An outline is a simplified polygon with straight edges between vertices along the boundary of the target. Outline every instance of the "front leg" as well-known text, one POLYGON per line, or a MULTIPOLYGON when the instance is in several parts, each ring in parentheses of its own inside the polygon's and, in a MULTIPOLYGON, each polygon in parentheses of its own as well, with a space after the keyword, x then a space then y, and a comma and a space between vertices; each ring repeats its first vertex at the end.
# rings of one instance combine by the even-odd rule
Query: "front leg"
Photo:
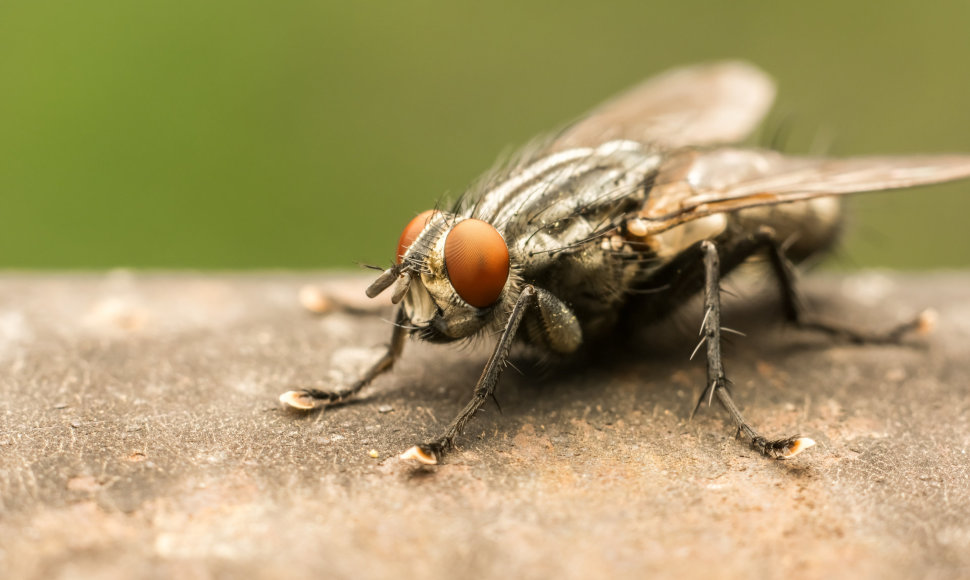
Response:
POLYGON ((503 331, 476 385, 471 399, 443 433, 432 441, 412 447, 399 456, 405 460, 415 460, 424 464, 433 465, 440 462, 445 452, 454 446, 454 441, 462 432, 469 421, 488 399, 493 398, 498 379, 507 362, 510 349, 518 329, 530 308, 536 307, 548 341, 551 347, 562 352, 570 352, 579 346, 582 336, 579 324, 569 307, 545 290, 527 284, 523 289, 514 306, 503 331))
POLYGON ((394 327, 388 348, 384 355, 365 372, 363 376, 349 387, 344 389, 335 390, 306 389, 287 391, 279 396, 280 402, 292 408, 305 411, 313 409, 317 406, 341 402, 355 395, 377 377, 391 369, 402 353, 407 336, 409 319, 403 308, 399 306, 395 318, 394 327))

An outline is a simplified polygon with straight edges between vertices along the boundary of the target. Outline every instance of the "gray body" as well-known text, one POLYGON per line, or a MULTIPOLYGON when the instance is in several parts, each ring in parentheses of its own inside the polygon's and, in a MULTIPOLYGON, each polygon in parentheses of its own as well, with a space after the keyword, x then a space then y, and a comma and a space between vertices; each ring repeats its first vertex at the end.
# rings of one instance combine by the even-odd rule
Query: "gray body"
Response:
MULTIPOLYGON (((668 315, 681 302, 703 291, 705 312, 699 347, 707 345, 708 382, 697 404, 717 398, 732 415, 739 433, 766 457, 792 457, 815 443, 799 436, 770 440, 752 429, 730 397, 720 353, 719 278, 759 251, 765 251, 780 286, 787 321, 857 342, 890 341, 923 324, 919 318, 879 337, 808 319, 801 311, 789 260, 797 261, 830 246, 840 229, 839 195, 895 189, 970 177, 970 155, 880 156, 840 159, 786 156, 779 152, 735 146, 749 135, 770 107, 775 91, 771 79, 757 68, 742 62, 724 62, 672 70, 645 82, 605 104, 478 184, 453 210, 430 213, 419 234, 405 228, 397 262, 381 274, 366 292, 372 297, 393 286, 392 302, 400 304, 387 353, 350 387, 332 390, 306 389, 281 394, 283 403, 302 410, 347 399, 393 366, 402 353, 408 333, 432 342, 458 341, 484 333, 498 339, 467 404, 438 438, 407 450, 401 458, 435 465, 475 414, 492 396, 514 340, 525 340, 555 353, 570 353, 636 314, 636 324, 647 324, 668 315), (478 308, 461 298, 452 283, 446 262, 448 236, 462 220, 484 221, 467 225, 489 233, 470 244, 480 250, 471 269, 456 258, 455 279, 478 308), (499 255, 498 271, 481 265, 494 262, 499 255)), ((467 243, 462 234, 456 234, 454 248, 467 243)))
POLYGON ((586 341, 610 332, 630 301, 653 302, 652 307, 637 309, 646 325, 672 312, 690 293, 650 295, 667 281, 655 278, 660 271, 684 251, 706 239, 726 244, 764 228, 771 228, 783 240, 789 240, 789 255, 798 260, 829 246, 837 234, 840 215, 838 200, 830 197, 716 213, 645 236, 636 235, 636 221, 653 209, 673 207, 716 184, 721 187, 750 177, 758 163, 778 155, 772 151, 725 149, 705 151, 691 147, 660 153, 634 141, 616 140, 594 148, 567 149, 520 163, 490 179, 477 198, 463 200, 454 213, 442 212, 415 243, 413 253, 430 273, 411 283, 404 305, 417 334, 438 343, 465 338, 484 328, 503 329, 524 284, 537 287, 539 308, 526 313, 520 338, 559 353, 570 353, 586 341), (446 285, 439 284, 441 271, 425 265, 436 260, 434 249, 456 222, 472 217, 492 224, 504 238, 509 250, 512 274, 499 302, 488 309, 465 309, 446 285), (717 171, 722 164, 731 163, 734 172, 717 171), (427 300, 428 288, 437 299, 427 300))

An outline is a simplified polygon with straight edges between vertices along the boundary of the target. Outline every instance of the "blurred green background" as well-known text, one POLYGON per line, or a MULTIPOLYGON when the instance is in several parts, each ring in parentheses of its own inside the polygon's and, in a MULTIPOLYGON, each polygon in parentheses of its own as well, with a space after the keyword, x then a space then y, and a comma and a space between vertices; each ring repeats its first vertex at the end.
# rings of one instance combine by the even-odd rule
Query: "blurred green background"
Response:
MULTIPOLYGON (((0 268, 354 268, 358 262, 388 263, 404 223, 445 194, 456 196, 502 152, 560 124, 645 76, 674 65, 724 58, 749 58, 777 78, 781 92, 773 120, 789 119, 788 151, 806 152, 814 140, 832 137, 834 154, 970 151, 970 2, 723 2, 563 1, 456 3, 421 1, 198 1, 166 0, 57 2, 0 0, 0 268)), ((852 232, 833 262, 836 266, 961 267, 969 266, 970 183, 858 198, 852 204, 852 232)))

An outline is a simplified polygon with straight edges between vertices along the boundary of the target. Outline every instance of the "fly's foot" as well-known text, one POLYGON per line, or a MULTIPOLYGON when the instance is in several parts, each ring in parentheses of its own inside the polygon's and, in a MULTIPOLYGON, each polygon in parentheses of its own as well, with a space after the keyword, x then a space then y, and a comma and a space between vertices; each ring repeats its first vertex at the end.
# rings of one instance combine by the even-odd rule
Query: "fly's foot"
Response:
POLYGON ((936 310, 929 308, 924 310, 918 315, 914 321, 914 330, 917 335, 924 336, 930 334, 935 328, 939 316, 936 310))
POLYGON ((817 444, 813 439, 796 435, 788 438, 773 440, 768 440, 760 435, 751 439, 751 447, 759 452, 764 456, 776 459, 788 459, 817 444))
POLYGON ((279 396, 279 401, 286 407, 302 411, 308 411, 342 400, 344 397, 341 393, 314 389, 289 390, 279 396))
POLYGON ((308 311, 317 314, 325 314, 330 312, 337 308, 337 306, 332 298, 318 286, 310 285, 305 285, 299 291, 298 298, 301 306, 308 311))
POLYGON ((856 329, 825 321, 812 319, 801 319, 795 323, 802 328, 818 331, 855 344, 892 344, 900 342, 905 336, 912 333, 922 337, 932 332, 938 318, 936 310, 926 309, 909 321, 899 324, 887 331, 877 332, 856 329))
POLYGON ((416 445, 410 448, 399 456, 402 460, 425 465, 438 465, 443 454, 444 446, 439 443, 428 443, 426 444, 416 445))
POLYGON ((314 285, 306 285, 300 288, 298 295, 299 302, 304 309, 315 314, 325 315, 335 312, 340 312, 355 315, 371 315, 379 313, 388 307, 388 300, 362 300, 360 296, 360 289, 353 285, 334 283, 325 288, 314 285))

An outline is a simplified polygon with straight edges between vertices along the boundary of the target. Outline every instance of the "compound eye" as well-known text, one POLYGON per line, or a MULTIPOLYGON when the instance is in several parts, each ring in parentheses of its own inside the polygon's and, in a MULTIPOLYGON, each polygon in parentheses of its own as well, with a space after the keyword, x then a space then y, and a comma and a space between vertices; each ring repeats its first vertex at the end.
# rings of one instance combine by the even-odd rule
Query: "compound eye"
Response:
POLYGON ((475 219, 468 219, 457 223, 446 236, 444 252, 445 265, 450 283, 461 298, 473 307, 482 308, 489 306, 497 301, 508 278, 510 266, 508 249, 504 240, 497 230, 486 222, 475 219))
POLYGON ((400 264, 407 250, 430 221, 432 216, 437 212, 434 210, 428 210, 419 214, 410 221, 404 229, 399 239, 397 250, 397 263, 400 264))

